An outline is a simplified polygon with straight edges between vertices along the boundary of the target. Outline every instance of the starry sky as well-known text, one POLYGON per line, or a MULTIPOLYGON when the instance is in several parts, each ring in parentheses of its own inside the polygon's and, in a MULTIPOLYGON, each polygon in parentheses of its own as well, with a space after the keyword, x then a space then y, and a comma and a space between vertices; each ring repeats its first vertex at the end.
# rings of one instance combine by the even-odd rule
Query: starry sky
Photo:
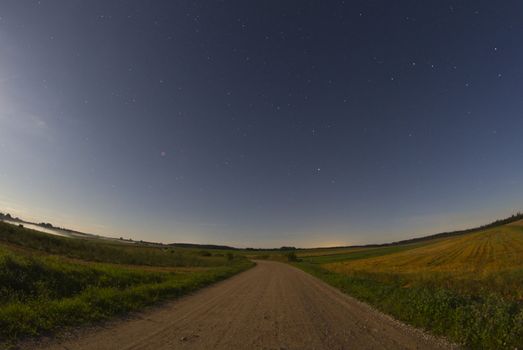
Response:
POLYGON ((386 242, 482 224, 523 208, 523 1, 300 1, 111 1, 46 1, 4 0, 0 4, 0 209, 25 218, 105 235, 157 241, 228 244, 242 247, 317 246, 386 242))

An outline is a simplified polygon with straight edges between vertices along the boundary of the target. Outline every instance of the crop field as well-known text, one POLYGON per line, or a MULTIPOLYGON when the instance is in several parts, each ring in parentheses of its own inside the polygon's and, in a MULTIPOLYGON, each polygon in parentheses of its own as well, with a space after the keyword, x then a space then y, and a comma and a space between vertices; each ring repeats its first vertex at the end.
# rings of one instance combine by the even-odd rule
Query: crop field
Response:
POLYGON ((401 252, 374 257, 327 264, 325 268, 334 272, 354 274, 373 274, 378 278, 386 279, 391 275, 397 276, 409 283, 437 283, 449 288, 458 289, 462 292, 479 292, 483 289, 500 294, 507 298, 518 300, 523 300, 523 274, 521 274, 523 265, 523 227, 511 226, 505 226, 481 232, 443 240, 439 242, 414 249, 409 249, 401 252))
POLYGON ((401 320, 429 330, 436 334, 444 335, 467 348, 480 349, 519 348, 523 346, 523 221, 513 223, 446 238, 438 238, 417 243, 356 250, 333 255, 302 255, 301 261, 294 264, 353 296, 368 303, 401 320))
POLYGON ((224 253, 215 253, 193 249, 165 248, 81 240, 52 236, 0 222, 0 348, 9 346, 22 338, 61 331, 65 328, 107 319, 170 298, 180 296, 249 268, 253 264, 241 256, 224 253))
POLYGON ((311 263, 322 264, 337 262, 344 262, 374 257, 413 249, 426 244, 426 242, 421 243, 417 243, 402 245, 377 247, 367 248, 363 247, 351 248, 346 248, 345 250, 332 254, 321 255, 315 250, 311 250, 311 252, 306 251, 297 253, 297 256, 311 263))

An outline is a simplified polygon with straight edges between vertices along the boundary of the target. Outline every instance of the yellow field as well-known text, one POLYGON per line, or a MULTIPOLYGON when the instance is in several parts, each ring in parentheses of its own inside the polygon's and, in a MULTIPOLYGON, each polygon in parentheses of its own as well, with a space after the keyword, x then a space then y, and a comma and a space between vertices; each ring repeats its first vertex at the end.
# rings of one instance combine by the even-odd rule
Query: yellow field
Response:
POLYGON ((374 257, 330 263, 321 266, 326 269, 334 272, 352 275, 373 275, 375 279, 382 280, 401 279, 406 287, 419 283, 429 283, 436 286, 441 286, 467 293, 476 293, 481 290, 488 290, 502 295, 511 299, 523 300, 523 225, 519 222, 482 231, 444 239, 409 250, 374 257))
POLYGON ((304 257, 325 256, 342 254, 351 253, 370 249, 367 247, 349 247, 345 248, 316 248, 299 251, 296 253, 300 257, 304 257))
POLYGON ((519 221, 514 222, 508 225, 509 226, 518 226, 523 227, 523 220, 519 220, 519 221))
POLYGON ((523 268, 523 219, 505 225, 483 230, 479 232, 466 234, 448 238, 436 238, 422 242, 403 244, 385 247, 353 247, 330 249, 321 248, 299 251, 297 255, 304 258, 313 257, 323 257, 337 255, 343 255, 348 258, 347 261, 332 263, 324 263, 323 267, 339 271, 362 271, 404 273, 427 271, 468 272, 482 273, 523 268), (368 252, 381 249, 390 251, 375 257, 351 259, 354 253, 368 252), (404 249, 408 246, 420 245, 414 249, 404 249))
POLYGON ((440 272, 467 273, 483 274, 508 270, 519 269, 523 268, 523 227, 513 226, 504 226, 462 236, 449 238, 436 243, 397 253, 366 259, 330 264, 326 265, 330 270, 343 271, 349 270, 356 271, 398 273, 440 272))

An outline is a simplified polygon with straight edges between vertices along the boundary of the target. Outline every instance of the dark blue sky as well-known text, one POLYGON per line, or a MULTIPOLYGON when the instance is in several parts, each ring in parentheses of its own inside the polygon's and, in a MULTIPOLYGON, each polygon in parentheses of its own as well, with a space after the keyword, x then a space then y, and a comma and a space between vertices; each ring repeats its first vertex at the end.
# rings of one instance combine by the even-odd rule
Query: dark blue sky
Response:
POLYGON ((523 167, 523 2, 519 1, 33 1, 1 1, 0 7, 0 208, 21 216, 97 233, 169 242, 227 243, 242 246, 307 246, 383 242, 479 224, 523 208, 523 167))

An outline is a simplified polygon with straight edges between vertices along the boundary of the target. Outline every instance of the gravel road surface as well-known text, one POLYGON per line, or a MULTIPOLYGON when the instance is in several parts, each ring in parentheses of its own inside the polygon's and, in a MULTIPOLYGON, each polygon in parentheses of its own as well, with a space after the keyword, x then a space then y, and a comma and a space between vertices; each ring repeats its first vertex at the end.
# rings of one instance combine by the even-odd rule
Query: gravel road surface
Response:
POLYGON ((43 349, 115 350, 148 349, 328 349, 446 349, 454 347, 441 339, 430 336, 421 331, 405 325, 340 292, 312 276, 294 267, 277 262, 259 261, 254 268, 188 296, 138 314, 128 319, 108 323, 103 326, 79 332, 60 341, 50 340, 30 345, 43 349))

